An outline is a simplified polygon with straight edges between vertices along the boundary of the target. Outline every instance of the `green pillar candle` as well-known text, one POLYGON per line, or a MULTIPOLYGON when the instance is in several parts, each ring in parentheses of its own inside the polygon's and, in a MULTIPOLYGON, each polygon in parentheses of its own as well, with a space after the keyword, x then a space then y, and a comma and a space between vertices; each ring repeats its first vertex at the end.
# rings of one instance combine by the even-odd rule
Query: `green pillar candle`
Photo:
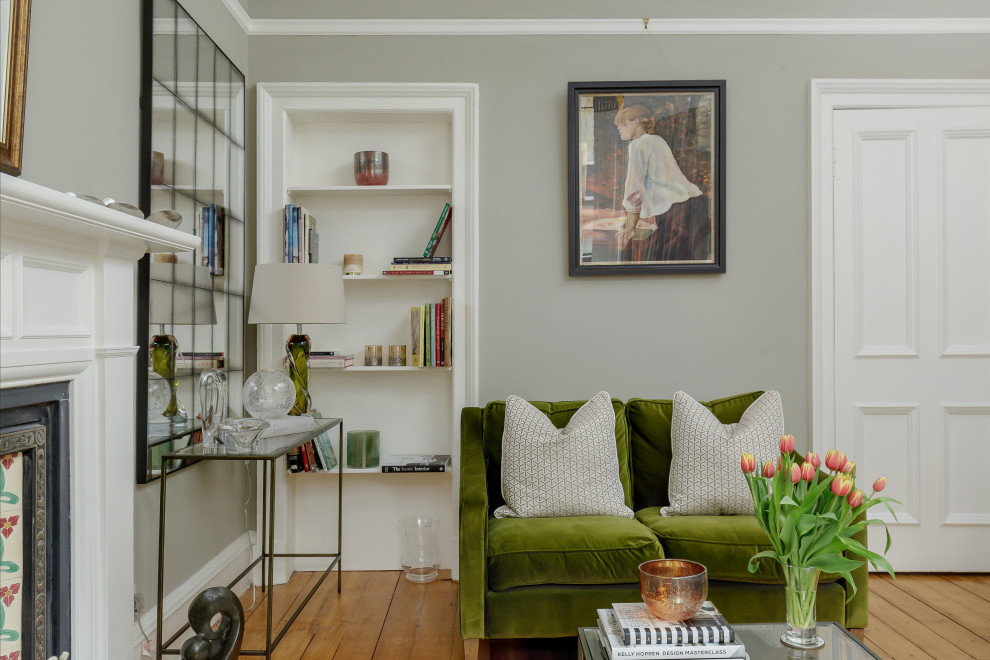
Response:
POLYGON ((350 468, 370 468, 379 466, 380 446, 380 433, 376 430, 356 430, 347 432, 346 465, 350 468))

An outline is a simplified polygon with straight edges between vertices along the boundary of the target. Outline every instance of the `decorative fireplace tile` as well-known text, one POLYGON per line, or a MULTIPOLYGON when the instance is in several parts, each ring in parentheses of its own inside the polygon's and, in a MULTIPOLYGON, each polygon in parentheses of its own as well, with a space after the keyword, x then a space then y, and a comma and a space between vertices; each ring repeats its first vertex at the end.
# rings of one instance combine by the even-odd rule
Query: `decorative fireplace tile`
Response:
POLYGON ((18 452, 0 456, 0 516, 15 508, 19 513, 22 506, 21 497, 23 490, 23 471, 22 454, 18 452), (12 494, 13 498, 6 494, 12 494))
POLYGON ((21 651, 21 637, 22 605, 23 597, 21 580, 19 579, 0 580, 0 657, 16 658, 15 652, 21 651))
POLYGON ((21 644, 21 603, 23 599, 24 552, 23 483, 23 465, 21 453, 0 456, 0 660, 12 660, 20 656, 21 644))

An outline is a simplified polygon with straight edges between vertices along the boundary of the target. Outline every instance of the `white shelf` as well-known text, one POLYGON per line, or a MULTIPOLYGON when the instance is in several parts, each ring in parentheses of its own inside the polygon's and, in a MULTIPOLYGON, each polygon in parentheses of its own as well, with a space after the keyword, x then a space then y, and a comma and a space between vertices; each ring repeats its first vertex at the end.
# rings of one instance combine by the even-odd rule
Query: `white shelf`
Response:
POLYGON ((343 281, 360 280, 387 280, 391 281, 406 280, 416 281, 419 280, 444 280, 451 281, 452 275, 406 275, 362 274, 360 275, 343 275, 343 281))
MULTIPOLYGON (((451 471, 448 465, 448 469, 442 472, 427 471, 421 472, 394 472, 386 473, 382 471, 381 467, 367 468, 350 468, 345 466, 343 469, 343 474, 387 475, 390 477, 397 475, 415 475, 418 477, 422 475, 450 475, 451 471)), ((326 475, 333 476, 337 474, 337 467, 329 471, 303 472, 286 472, 290 475, 326 475)))
POLYGON ((311 362, 310 367, 310 373, 319 372, 392 372, 404 371, 406 372, 441 371, 451 371, 453 367, 429 367, 407 366, 372 366, 356 365, 348 367, 313 367, 311 362))
POLYGON ((359 186, 355 185, 339 186, 286 186, 286 192, 290 195, 345 195, 366 196, 418 195, 451 194, 452 186, 448 184, 439 185, 405 185, 359 186))

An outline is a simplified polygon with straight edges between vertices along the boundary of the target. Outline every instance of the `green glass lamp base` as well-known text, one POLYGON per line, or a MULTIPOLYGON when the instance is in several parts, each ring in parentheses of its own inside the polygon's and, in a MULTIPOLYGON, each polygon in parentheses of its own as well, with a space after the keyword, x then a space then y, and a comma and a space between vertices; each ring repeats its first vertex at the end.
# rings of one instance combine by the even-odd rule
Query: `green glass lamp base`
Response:
POLYGON ((186 411, 177 398, 178 379, 177 381, 176 359, 178 345, 173 335, 160 334, 152 337, 149 348, 152 369, 168 382, 171 394, 168 406, 162 415, 174 421, 183 421, 187 419, 186 411))
POLYGON ((289 413, 291 415, 302 415, 308 413, 311 407, 311 398, 308 391, 309 356, 311 344, 308 335, 302 334, 292 334, 286 344, 286 350, 289 366, 289 374, 295 386, 296 396, 293 406, 289 413))

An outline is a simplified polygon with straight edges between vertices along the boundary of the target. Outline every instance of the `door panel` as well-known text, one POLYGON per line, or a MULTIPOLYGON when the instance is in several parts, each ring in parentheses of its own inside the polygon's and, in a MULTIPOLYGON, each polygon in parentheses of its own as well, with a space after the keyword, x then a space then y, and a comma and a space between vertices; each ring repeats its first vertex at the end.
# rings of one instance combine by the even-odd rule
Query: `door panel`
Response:
MULTIPOLYGON (((833 231, 834 407, 835 446, 857 459, 857 486, 867 491, 877 476, 888 476, 887 494, 898 499, 896 523, 886 511, 870 510, 888 521, 894 541, 888 556, 897 571, 990 571, 985 549, 990 541, 990 108, 951 108, 838 110, 833 113, 834 165, 833 231)), ((883 529, 870 530, 870 548, 883 550, 883 529)))

